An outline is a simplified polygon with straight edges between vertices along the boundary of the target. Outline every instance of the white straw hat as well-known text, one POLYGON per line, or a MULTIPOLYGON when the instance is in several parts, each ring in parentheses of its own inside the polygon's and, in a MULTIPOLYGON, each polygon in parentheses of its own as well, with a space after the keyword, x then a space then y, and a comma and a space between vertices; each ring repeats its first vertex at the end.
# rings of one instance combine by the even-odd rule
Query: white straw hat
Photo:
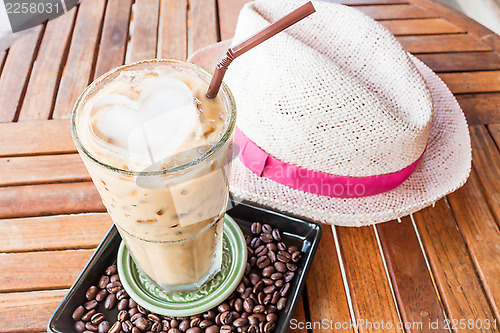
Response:
MULTIPOLYGON (((456 100, 443 82, 425 65, 402 49, 393 35, 375 21, 356 10, 342 5, 314 2, 316 13, 234 60, 224 78, 235 96, 238 114, 236 140, 243 153, 232 162, 231 189, 236 196, 326 223, 345 226, 360 226, 396 219, 426 207, 464 184, 470 172, 471 162, 470 140, 466 120, 456 100)), ((301 5, 303 1, 259 0, 245 5, 240 14, 233 45, 247 38, 301 5)), ((191 60, 210 67, 230 44, 223 43, 201 51, 191 60)))

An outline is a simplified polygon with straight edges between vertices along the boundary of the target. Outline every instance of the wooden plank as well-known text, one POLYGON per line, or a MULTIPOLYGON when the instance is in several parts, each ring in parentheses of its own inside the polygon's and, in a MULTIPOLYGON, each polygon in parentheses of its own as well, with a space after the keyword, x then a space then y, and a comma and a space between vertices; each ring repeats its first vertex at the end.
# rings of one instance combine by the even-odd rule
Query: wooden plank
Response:
POLYGON ((372 227, 351 228, 345 227, 336 227, 341 250, 341 254, 345 268, 355 315, 357 320, 364 320, 364 324, 358 326, 359 332, 404 332, 396 326, 400 321, 391 291, 390 285, 388 280, 374 231, 372 227), (370 327, 369 323, 381 323, 382 321, 386 323, 391 323, 392 328, 387 327, 370 327))
MULTIPOLYGON (((497 147, 500 147, 500 124, 494 124, 488 126, 488 129, 495 142, 497 147)), ((500 105, 499 103, 498 105, 500 105)))
POLYGON ((437 75, 445 82, 454 94, 469 93, 477 93, 496 92, 500 91, 500 71, 483 71, 479 72, 457 73, 441 73, 437 75))
POLYGON ((78 276, 83 268, 94 252, 94 249, 79 250, 55 251, 46 252, 8 253, 0 255, 0 265, 2 269, 0 272, 0 292, 27 291, 49 289, 61 289, 70 287, 78 276))
POLYGON ((14 43, 10 48, 7 55, 0 79, 0 106, 0 122, 10 122, 14 120, 21 104, 36 54, 37 46, 43 30, 42 26, 38 26, 31 32, 23 36, 14 43))
POLYGON ((160 22, 160 28, 158 52, 158 57, 163 58, 185 60, 187 56, 187 14, 188 0, 162 0, 160 11, 161 15, 160 22))
POLYGON ((360 11, 376 20, 388 20, 411 19, 434 18, 438 16, 430 11, 414 5, 412 4, 402 4, 398 5, 389 5, 367 6, 357 6, 354 8, 360 11))
POLYGON ((115 67, 117 67, 124 64, 125 60, 126 45, 127 45, 129 33, 129 25, 131 14, 132 0, 108 0, 99 48, 94 76, 96 78, 115 67))
POLYGON ((305 315, 304 306, 305 308, 304 302, 302 296, 298 299, 298 304, 291 323, 290 327, 288 331, 290 333, 307 333, 307 329, 303 326, 307 320, 305 315))
POLYGON ((98 246, 109 229, 112 225, 111 219, 107 213, 97 213, 93 214, 84 214, 41 217, 10 219, 0 219, 0 252, 17 252, 38 251, 70 249, 87 249, 94 248, 98 246))
POLYGON ((488 51, 493 50, 489 46, 468 34, 447 34, 443 35, 430 35, 408 36, 402 36, 396 37, 406 50, 412 53, 432 53, 455 52, 478 51, 488 51))
POLYGON ((465 30, 441 18, 431 18, 429 19, 421 19, 399 20, 394 20, 380 21, 379 23, 386 27, 388 30, 396 36, 409 35, 426 35, 449 34, 464 33, 465 30))
MULTIPOLYGON (((413 216, 419 231, 436 284, 440 292, 442 302, 446 309, 447 315, 449 320, 471 319, 494 320, 495 318, 484 292, 466 245, 454 219, 453 214, 444 199, 437 202, 434 208, 427 208, 416 213, 413 216)), ((487 329, 483 326, 472 330, 456 330, 456 332, 499 332, 498 326, 494 329, 487 329)))
POLYGON ((25 292, 13 293, 0 293, 0 313, 2 313, 2 332, 8 333, 21 332, 40 332, 45 330, 48 320, 68 291, 69 290, 56 290, 52 291, 25 292))
POLYGON ((495 217, 500 226, 500 155, 496 145, 485 126, 472 126, 470 129, 471 142, 472 146, 473 162, 476 170, 481 170, 477 174, 483 189, 484 196, 485 196, 490 209, 495 217))
POLYGON ((376 226, 380 239, 395 295, 403 322, 410 323, 421 324, 421 327, 409 328, 406 332, 449 332, 444 327, 444 317, 438 294, 435 289, 410 217, 405 217, 400 224, 395 221, 380 224, 376 226), (429 322, 436 322, 441 323, 433 328, 429 327, 429 322))
POLYGON ((15 123, 10 123, 0 124, 0 142, 5 143, 0 145, 0 157, 11 156, 18 156, 38 154, 77 152, 71 137, 69 120, 50 120, 48 121, 30 121, 15 123))
POLYGON ((446 53, 422 54, 416 56, 421 60, 435 72, 458 72, 475 71, 500 70, 500 58, 494 51, 489 51, 485 52, 468 52, 446 53))
POLYGON ((105 210, 98 193, 92 182, 84 182, 80 183, 49 184, 39 185, 31 185, 0 188, 0 218, 9 218, 52 215, 63 214, 96 212, 104 212, 105 210))
MULTIPOLYGON (((338 323, 351 322, 349 310, 338 258, 333 235, 331 228, 325 226, 323 230, 323 234, 308 276, 306 284, 309 303, 310 322, 320 322, 324 319, 338 323)), ((353 332, 351 327, 341 328, 337 332, 353 332)), ((331 332, 331 329, 314 329, 314 332, 331 332)))
POLYGON ((68 56, 67 61, 64 67, 58 91, 52 118, 59 119, 69 117, 77 99, 91 80, 93 69, 95 63, 96 49, 98 45, 106 0, 87 0, 80 3, 68 56))
POLYGON ((218 36, 215 1, 197 0, 191 0, 188 15, 188 57, 195 51, 202 48, 219 41, 218 36))
POLYGON ((19 117, 19 121, 38 119, 48 119, 51 114, 61 75, 63 66, 66 59, 66 53, 70 43, 74 18, 77 10, 74 8, 69 12, 54 20, 49 21, 43 36, 38 54, 34 64, 27 90, 25 99, 19 117))
POLYGON ((410 2, 406 0, 327 0, 327 2, 340 3, 346 5, 352 6, 367 5, 375 5, 394 4, 392 5, 401 4, 406 4, 410 2))
POLYGON ((477 94, 469 94, 457 95, 456 97, 467 118, 469 125, 474 125, 487 124, 500 123, 500 112, 498 112, 498 105, 500 105, 500 93, 481 93, 477 94))
POLYGON ((158 33, 159 7, 161 0, 141 0, 134 3, 133 25, 132 23, 133 30, 131 34, 130 47, 129 45, 130 50, 128 52, 126 62, 131 63, 136 61, 156 58, 157 51, 158 33))
POLYGON ((462 188, 448 196, 448 199, 458 225, 469 250, 473 260, 487 296, 489 299, 497 319, 500 319, 500 259, 500 230, 488 208, 486 201, 481 192, 475 170, 474 169, 468 181, 462 188))
POLYGON ((233 37, 235 30, 239 13, 242 8, 244 4, 250 2, 249 0, 218 0, 219 8, 219 23, 221 36, 221 40, 225 40, 233 37))
POLYGON ((3 170, 0 174, 0 186, 40 184, 46 183, 63 182, 91 181, 90 177, 81 159, 78 154, 64 154, 62 155, 47 155, 23 157, 0 158, 0 170, 3 170))

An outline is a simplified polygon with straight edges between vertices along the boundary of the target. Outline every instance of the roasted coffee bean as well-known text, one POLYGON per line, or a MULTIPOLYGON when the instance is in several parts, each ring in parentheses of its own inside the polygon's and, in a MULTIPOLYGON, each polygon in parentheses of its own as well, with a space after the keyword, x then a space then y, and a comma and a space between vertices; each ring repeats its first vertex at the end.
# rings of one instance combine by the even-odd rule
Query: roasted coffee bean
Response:
POLYGON ((137 307, 137 303, 132 299, 130 297, 129 302, 129 307, 131 308, 135 308, 137 307))
POLYGON ((87 300, 89 300, 89 301, 94 299, 99 290, 96 286, 92 286, 87 290, 85 295, 87 300))
POLYGON ((108 293, 106 289, 102 289, 96 294, 95 299, 96 301, 101 302, 105 300, 109 293, 108 293))
POLYGON ((216 313, 214 310, 210 310, 206 312, 203 315, 204 318, 208 320, 213 321, 215 319, 216 313))
POLYGON ((227 325, 223 325, 220 329, 220 331, 218 332, 223 333, 230 333, 231 331, 231 326, 227 325))
POLYGON ((178 328, 183 332, 186 332, 189 327, 190 329, 190 324, 189 320, 185 319, 181 321, 178 328))
POLYGON ((299 248, 296 246, 291 246, 288 248, 288 252, 291 254, 295 253, 295 252, 299 251, 299 248))
POLYGON ((256 237, 254 238, 253 238, 250 244, 251 248, 255 249, 259 247, 262 243, 260 238, 256 237))
POLYGON ((207 328, 213 325, 213 322, 209 320, 205 319, 206 320, 202 320, 199 324, 199 327, 203 329, 207 328))
POLYGON ((169 333, 182 333, 182 331, 176 328, 170 328, 168 332, 169 333))
POLYGON ((262 233, 260 236, 261 241, 265 243, 271 243, 273 240, 273 238, 271 234, 267 233, 262 233))
POLYGON ((245 293, 241 295, 241 298, 245 299, 249 297, 252 293, 252 289, 254 288, 248 287, 245 289, 245 293))
POLYGON ((100 313, 95 313, 91 318, 91 323, 95 324, 96 325, 103 321, 105 319, 104 314, 100 313))
POLYGON ((275 281, 275 286, 278 288, 284 287, 282 286, 285 284, 284 280, 280 279, 280 280, 275 281))
POLYGON ((245 273, 243 274, 248 275, 250 273, 251 269, 251 264, 247 262, 245 270, 245 273))
POLYGON ((274 251, 272 251, 270 250, 267 255, 268 255, 268 256, 271 261, 271 263, 275 263, 277 260, 276 252, 274 251))
MULTIPOLYGON (((129 316, 131 317, 138 313, 138 312, 137 308, 132 308, 128 310, 129 316)), ((129 299, 129 306, 130 308, 130 303, 131 299, 129 299)))
POLYGON ((279 251, 283 251, 287 250, 287 247, 285 243, 281 242, 280 241, 277 245, 279 251))
POLYGON ((178 328, 179 324, 179 321, 176 319, 172 319, 170 323, 171 328, 178 328))
POLYGON ((153 322, 151 326, 150 331, 157 333, 161 331, 161 325, 160 323, 156 321, 157 322, 153 322))
POLYGON ((278 300, 280 301, 278 301, 276 306, 278 310, 282 310, 285 307, 287 299, 286 297, 283 297, 278 300))
POLYGON ((86 322, 90 321, 92 316, 97 312, 95 311, 97 310, 93 309, 89 311, 81 317, 81 321, 82 320, 86 322))
POLYGON ((289 282, 294 278, 295 274, 294 272, 289 272, 291 271, 287 272, 284 274, 285 282, 289 282))
POLYGON ((110 282, 114 282, 119 281, 119 275, 117 274, 113 274, 115 275, 110 276, 110 282))
POLYGON ((297 251, 292 254, 292 261, 295 263, 299 262, 302 258, 302 254, 301 253, 297 251))
POLYGON ((287 263, 286 266, 289 271, 294 272, 297 270, 297 266, 295 264, 291 263, 287 263))
POLYGON ((122 330, 126 333, 132 332, 133 328, 134 328, 134 324, 129 320, 128 320, 122 323, 122 330))
POLYGON ((235 299, 233 298, 231 299, 230 299, 228 303, 231 308, 235 307, 234 306, 235 299))
POLYGON ((251 325, 249 328, 247 333, 259 333, 259 329, 258 325, 251 325))
POLYGON ((123 288, 120 282, 118 281, 114 281, 116 282, 111 282, 106 286, 106 290, 110 293, 116 293, 123 288))
POLYGON ((111 276, 117 273, 117 266, 115 265, 111 265, 113 266, 109 266, 106 270, 105 273, 107 276, 111 276))
POLYGON ((280 290, 280 294, 282 297, 287 296, 291 286, 289 282, 285 284, 280 290))
POLYGON ((272 266, 268 266, 270 267, 265 267, 262 272, 262 276, 268 278, 270 277, 276 272, 274 267, 272 266))
POLYGON ((140 333, 141 332, 138 328, 134 326, 133 328, 132 326, 132 329, 131 333, 140 333))
POLYGON ((233 315, 233 312, 229 311, 225 311, 227 312, 222 313, 220 319, 222 324, 226 325, 230 325, 233 321, 235 319, 233 315))
POLYGON ((197 327, 193 327, 189 329, 185 332, 188 333, 200 333, 202 332, 201 328, 197 327))
POLYGON ((122 310, 124 310, 128 308, 128 299, 122 299, 118 304, 117 308, 121 311, 122 310))
POLYGON ((279 229, 275 229, 272 231, 272 235, 274 239, 274 240, 280 242, 282 239, 282 235, 280 230, 279 229))
POLYGON ((158 315, 151 313, 147 315, 147 317, 149 320, 159 322, 161 319, 158 315))
POLYGON ((219 313, 215 318, 215 323, 218 325, 222 325, 221 318, 221 313, 219 313))
POLYGON ((119 312, 117 316, 117 320, 122 322, 128 319, 129 317, 129 313, 125 310, 123 310, 119 312))
POLYGON ((80 320, 85 313, 86 313, 86 309, 82 306, 80 304, 74 311, 72 315, 73 320, 76 321, 80 320))
POLYGON ((143 331, 147 329, 149 325, 148 321, 143 317, 141 317, 132 323, 136 326, 136 327, 143 331))
POLYGON ((102 321, 98 326, 98 332, 101 333, 108 333, 108 332, 110 329, 110 325, 108 321, 102 321))
POLYGON ((266 307, 266 314, 273 313, 277 312, 277 308, 273 305, 270 305, 266 307))
POLYGON ((249 298, 246 298, 244 302, 243 301, 243 306, 244 310, 248 312, 252 312, 255 305, 253 300, 249 298))
POLYGON ((248 277, 252 285, 256 285, 260 280, 260 279, 259 275, 254 273, 250 273, 248 277))
POLYGON ((260 257, 267 254, 268 250, 264 245, 259 246, 254 252, 255 256, 260 257))
POLYGON ((243 310, 243 300, 240 298, 236 299, 236 300, 234 304, 234 308, 236 311, 241 313, 243 310))
POLYGON ((88 310, 95 309, 93 308, 97 307, 98 303, 96 300, 92 300, 87 302, 84 304, 85 309, 88 310))
POLYGON ((278 291, 275 291, 272 296, 271 303, 272 304, 276 304, 280 298, 281 297, 278 291))
MULTIPOLYGON (((205 330, 205 333, 220 333, 220 327, 216 325, 213 325, 209 327, 205 330)), ((170 333, 169 331, 168 333, 170 333)))
POLYGON ((269 224, 264 224, 262 227, 262 232, 265 233, 271 233, 273 229, 269 224))
POLYGON ((122 300, 128 298, 128 295, 124 289, 119 290, 116 294, 117 300, 122 300))
POLYGON ((247 246, 247 254, 248 256, 252 256, 256 253, 255 252, 252 248, 251 246, 247 246))
POLYGON ((276 323, 274 321, 270 321, 266 323, 264 327, 263 333, 269 333, 273 332, 276 328, 276 323))
POLYGON ((267 286, 274 285, 274 281, 268 278, 263 278, 262 281, 267 286))
POLYGON ((267 305, 266 306, 271 304, 272 296, 272 294, 267 294, 263 301, 263 305, 267 305))
POLYGON ((90 322, 87 322, 85 325, 85 329, 91 331, 96 332, 98 328, 97 325, 94 324, 90 322))
POLYGON ((251 232, 254 234, 260 234, 262 231, 262 224, 259 222, 254 222, 253 224, 252 222, 251 228, 251 232))
POLYGON ((238 318, 240 319, 236 319, 233 323, 233 326, 237 327, 241 327, 246 325, 248 324, 248 320, 245 318, 238 318))
POLYGON ((265 312, 265 307, 263 305, 259 304, 260 305, 256 305, 253 310, 253 313, 257 314, 261 314, 265 312))
POLYGON ((265 247, 267 247, 269 251, 273 251, 277 252, 278 250, 277 245, 274 243, 269 243, 265 245, 267 246, 265 247))
POLYGON ((277 259, 282 262, 285 263, 286 263, 290 262, 291 258, 291 256, 288 252, 284 251, 279 251, 277 255, 277 259))
POLYGON ((120 332, 122 327, 122 323, 118 321, 116 322, 115 322, 109 330, 108 333, 118 333, 120 332))
POLYGON ((164 319, 163 321, 162 319, 162 330, 164 331, 168 331, 170 328, 170 322, 168 320, 164 319))
POLYGON ((271 263, 269 258, 267 257, 269 256, 262 256, 258 258, 257 263, 257 267, 261 269, 262 269, 269 266, 271 263))
POLYGON ((236 291, 241 294, 244 293, 245 289, 245 284, 242 282, 241 281, 236 290, 236 291))
POLYGON ((285 264, 281 262, 276 262, 274 263, 274 267, 278 272, 285 273, 287 270, 287 268, 285 264))
POLYGON ((264 333, 264 328, 265 322, 261 321, 259 324, 259 332, 264 333))
POLYGON ((259 321, 260 322, 257 316, 256 315, 252 315, 247 318, 251 326, 252 325, 258 325, 259 321))
POLYGON ((245 276, 242 278, 242 282, 244 283, 245 288, 250 285, 250 283, 249 279, 245 276))
POLYGON ((131 315, 130 321, 133 322, 134 322, 140 318, 143 318, 143 314, 142 314, 138 312, 139 313, 137 313, 132 316, 131 315))
POLYGON ((80 320, 78 321, 76 321, 74 326, 75 330, 79 333, 81 333, 85 331, 85 322, 84 322, 80 320))
POLYGON ((113 308, 115 306, 116 302, 116 295, 112 293, 110 293, 107 297, 104 304, 105 309, 109 310, 113 308))
POLYGON ((230 310, 230 306, 226 303, 223 303, 219 305, 218 308, 217 308, 220 313, 222 313, 230 310))
POLYGON ((275 289, 276 291, 276 286, 274 285, 270 285, 272 286, 269 286, 263 289, 263 292, 266 294, 270 294, 274 293, 275 289))
POLYGON ((253 256, 249 258, 248 261, 249 262, 251 266, 255 266, 257 261, 257 257, 253 256))
POLYGON ((278 320, 278 315, 274 313, 271 313, 267 315, 266 318, 267 321, 272 321, 277 322, 278 320))
POLYGON ((262 291, 265 286, 264 282, 260 281, 258 281, 255 285, 253 289, 253 293, 256 294, 257 294, 261 291, 262 291))
POLYGON ((245 239, 246 245, 249 245, 251 241, 252 237, 251 239, 251 236, 247 235, 245 235, 245 239))
POLYGON ((263 292, 260 292, 257 297, 257 300, 259 304, 263 304, 264 300, 266 296, 267 295, 263 292))
POLYGON ((109 276, 105 275, 103 275, 100 279, 98 283, 98 287, 101 289, 104 289, 106 286, 110 281, 110 280, 109 276))
POLYGON ((137 305, 137 308, 139 312, 145 315, 146 315, 150 312, 148 310, 139 305, 137 305))

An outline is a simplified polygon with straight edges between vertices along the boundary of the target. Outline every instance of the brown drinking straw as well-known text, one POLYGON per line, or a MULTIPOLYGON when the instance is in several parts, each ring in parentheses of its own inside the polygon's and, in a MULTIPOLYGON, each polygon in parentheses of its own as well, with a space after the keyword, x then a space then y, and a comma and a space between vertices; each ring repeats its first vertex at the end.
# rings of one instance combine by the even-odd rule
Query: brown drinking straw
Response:
POLYGON ((296 23, 315 12, 315 10, 311 2, 308 2, 272 24, 265 28, 246 40, 231 48, 229 48, 225 55, 221 58, 215 68, 213 76, 207 92, 206 94, 207 98, 212 99, 216 97, 220 88, 223 78, 228 67, 234 59, 249 50, 296 23))

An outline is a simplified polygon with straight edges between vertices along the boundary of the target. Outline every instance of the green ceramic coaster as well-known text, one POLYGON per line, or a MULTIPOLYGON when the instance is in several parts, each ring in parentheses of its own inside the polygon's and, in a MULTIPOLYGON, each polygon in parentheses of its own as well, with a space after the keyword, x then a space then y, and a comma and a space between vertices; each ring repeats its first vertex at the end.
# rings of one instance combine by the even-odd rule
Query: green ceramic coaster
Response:
POLYGON ((117 264, 120 280, 126 292, 141 306, 155 313, 168 316, 189 316, 207 311, 221 303, 236 289, 242 278, 246 267, 247 257, 246 245, 244 235, 235 221, 226 214, 224 223, 223 246, 223 257, 221 270, 199 290, 192 292, 166 292, 142 273, 138 269, 122 240, 117 257, 117 264))

